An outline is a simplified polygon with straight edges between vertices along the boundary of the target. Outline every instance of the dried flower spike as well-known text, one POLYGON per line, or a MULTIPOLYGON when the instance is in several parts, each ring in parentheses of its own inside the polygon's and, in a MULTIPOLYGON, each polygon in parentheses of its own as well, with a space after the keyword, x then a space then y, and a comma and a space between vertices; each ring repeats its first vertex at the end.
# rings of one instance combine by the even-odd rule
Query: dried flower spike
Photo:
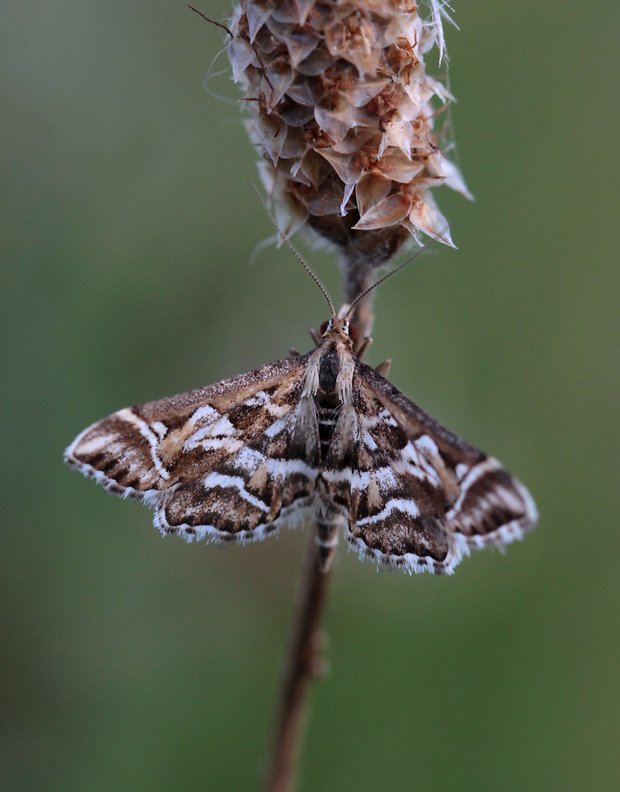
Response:
POLYGON ((452 246, 448 222, 436 206, 430 190, 443 183, 470 198, 458 168, 443 156, 433 131, 434 117, 452 98, 443 84, 427 74, 423 56, 436 45, 441 60, 444 55, 442 16, 448 18, 444 0, 428 0, 428 19, 422 17, 414 0, 240 0, 229 23, 233 35, 228 47, 234 80, 242 84, 252 116, 248 123, 249 136, 264 157, 259 167, 264 186, 274 200, 279 225, 288 236, 307 223, 321 238, 338 246, 349 269, 354 261, 371 258, 374 266, 384 263, 408 240, 426 235, 452 246))

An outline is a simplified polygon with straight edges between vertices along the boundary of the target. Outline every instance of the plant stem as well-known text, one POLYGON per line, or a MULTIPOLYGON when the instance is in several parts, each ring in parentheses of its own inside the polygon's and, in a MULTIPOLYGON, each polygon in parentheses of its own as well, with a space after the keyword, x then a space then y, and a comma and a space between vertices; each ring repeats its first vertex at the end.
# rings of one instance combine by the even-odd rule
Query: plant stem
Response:
MULTIPOLYGON (((377 270, 389 261, 398 251, 402 242, 391 246, 379 245, 374 250, 365 244, 366 240, 355 239, 350 241, 348 246, 340 257, 340 270, 342 275, 343 295, 345 303, 352 303, 359 295, 373 284, 377 277, 377 270)), ((358 352, 364 341, 371 334, 374 321, 374 314, 373 305, 375 295, 372 291, 357 304, 354 310, 352 321, 358 339, 353 352, 358 352)))
MULTIPOLYGON (((307 707, 310 683, 322 675, 324 663, 322 656, 323 640, 320 625, 326 601, 331 565, 336 549, 335 543, 338 533, 338 522, 331 525, 316 525, 312 532, 301 577, 293 633, 281 686, 279 706, 276 720, 265 792, 292 792, 295 784, 297 759, 307 707)), ((359 255, 351 248, 348 256, 341 257, 341 270, 343 278, 343 294, 345 301, 350 302, 372 282, 375 268, 381 263, 382 256, 359 255)), ((357 305, 352 320, 358 333, 358 345, 369 334, 373 322, 372 299, 371 293, 357 305)))
POLYGON ((322 674, 323 669, 320 622, 324 608, 330 573, 330 564, 325 562, 324 549, 316 545, 316 531, 312 531, 301 578, 294 629, 282 683, 281 695, 274 736, 274 741, 266 787, 267 792, 291 792, 294 788, 296 772, 296 763, 307 706, 309 684, 322 674))

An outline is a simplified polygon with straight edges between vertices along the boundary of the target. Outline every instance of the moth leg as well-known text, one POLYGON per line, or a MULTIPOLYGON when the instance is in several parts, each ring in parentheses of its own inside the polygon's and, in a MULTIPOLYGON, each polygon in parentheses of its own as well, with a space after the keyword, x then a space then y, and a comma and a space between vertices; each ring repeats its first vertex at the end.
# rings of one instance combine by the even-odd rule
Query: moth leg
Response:
POLYGON ((314 328, 309 328, 308 332, 310 336, 316 347, 320 346, 322 342, 322 338, 319 332, 314 328))
POLYGON ((387 359, 376 367, 375 369, 382 377, 387 377, 391 367, 392 363, 392 359, 387 359))
POLYGON ((370 345, 372 344, 373 340, 372 338, 368 336, 364 338, 356 352, 357 357, 361 359, 363 355, 370 345))

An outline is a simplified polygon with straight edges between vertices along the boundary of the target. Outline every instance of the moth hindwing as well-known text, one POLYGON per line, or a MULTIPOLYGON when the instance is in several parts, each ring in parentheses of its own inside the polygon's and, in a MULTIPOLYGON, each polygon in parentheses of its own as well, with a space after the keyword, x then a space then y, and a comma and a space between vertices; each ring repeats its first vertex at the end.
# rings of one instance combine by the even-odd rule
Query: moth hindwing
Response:
POLYGON ((472 548, 508 545, 536 523, 536 509, 528 491, 497 462, 453 435, 354 355, 346 321, 333 316, 312 353, 287 358, 238 377, 166 399, 120 410, 83 431, 66 451, 65 461, 119 496, 139 499, 155 511, 154 524, 164 534, 177 534, 188 540, 249 541, 263 538, 280 527, 312 524, 327 565, 342 528, 350 546, 376 562, 415 572, 449 573, 472 548))

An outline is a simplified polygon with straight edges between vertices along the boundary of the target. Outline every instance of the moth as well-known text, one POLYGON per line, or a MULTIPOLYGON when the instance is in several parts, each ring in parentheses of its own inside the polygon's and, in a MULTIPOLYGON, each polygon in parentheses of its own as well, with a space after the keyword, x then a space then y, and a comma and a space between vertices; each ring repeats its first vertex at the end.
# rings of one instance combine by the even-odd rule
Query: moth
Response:
POLYGON ((537 522, 536 507, 526 488, 494 460, 451 433, 400 392, 380 372, 367 365, 355 354, 351 310, 346 306, 314 333, 316 348, 304 355, 293 354, 249 373, 164 399, 121 410, 85 429, 66 450, 66 462, 116 495, 139 500, 155 511, 154 523, 163 535, 174 534, 186 539, 245 542, 262 539, 284 526, 312 525, 325 569, 330 562, 340 531, 360 556, 403 571, 449 574, 471 549, 505 545, 519 538, 537 522))

